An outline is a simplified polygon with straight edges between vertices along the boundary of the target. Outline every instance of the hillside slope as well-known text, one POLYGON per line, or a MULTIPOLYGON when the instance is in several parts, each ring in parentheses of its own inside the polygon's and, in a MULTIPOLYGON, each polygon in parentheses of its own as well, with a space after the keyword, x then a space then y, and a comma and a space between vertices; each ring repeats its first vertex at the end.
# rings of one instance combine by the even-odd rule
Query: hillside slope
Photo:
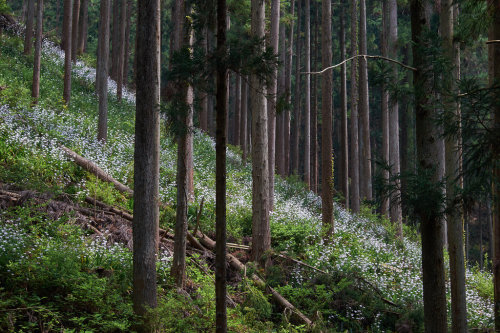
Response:
MULTIPOLYGON (((268 282, 300 309, 311 317, 325 330, 383 331, 408 326, 417 331, 422 328, 422 288, 419 238, 411 227, 405 228, 405 238, 400 242, 395 242, 395 232, 389 223, 370 213, 368 208, 359 216, 354 216, 337 204, 335 211, 335 235, 331 243, 323 243, 319 198, 294 179, 283 180, 276 176, 275 210, 271 214, 272 244, 275 256, 275 265, 268 275, 268 282)), ((127 91, 123 102, 117 102, 115 95, 116 85, 110 79, 109 140, 105 145, 96 141, 97 121, 97 101, 94 91, 95 70, 79 60, 73 70, 74 84, 70 106, 66 109, 61 102, 63 52, 48 40, 44 42, 39 106, 31 107, 30 92, 32 59, 21 55, 21 40, 15 36, 2 36, 0 40, 0 163, 0 182, 17 188, 69 194, 76 202, 89 195, 124 209, 131 208, 131 201, 73 165, 58 147, 63 144, 96 163, 115 178, 132 187, 134 128, 134 95, 127 91)), ((50 251, 52 237, 58 237, 57 243, 62 249, 76 243, 81 247, 72 254, 74 258, 85 257, 95 267, 105 266, 117 272, 120 263, 128 267, 122 273, 130 273, 130 252, 126 247, 108 243, 102 238, 87 239, 89 232, 76 229, 62 220, 47 222, 44 228, 57 231, 35 233, 33 227, 41 222, 25 222, 34 213, 7 210, 0 217, 0 244, 4 250, 0 255, 1 281, 4 286, 28 285, 27 290, 37 290, 24 280, 23 269, 29 266, 32 271, 41 274, 43 261, 30 261, 30 254, 39 250, 41 258, 56 254, 50 251)), ((237 150, 231 147, 228 151, 228 228, 232 242, 245 242, 251 234, 251 164, 243 164, 237 150)), ((211 138, 195 129, 194 138, 195 194, 189 216, 194 217, 202 199, 205 203, 200 226, 205 233, 213 233, 215 224, 215 145, 211 138)), ((277 308, 267 309, 265 301, 243 280, 231 293, 243 303, 230 315, 234 331, 274 329, 292 330, 277 308)), ((474 270, 467 272, 467 294, 470 328, 485 329, 493 327, 491 275, 474 270)), ((106 321, 110 325, 106 330, 127 330, 133 317, 126 296, 130 289, 129 278, 115 274, 115 282, 101 285, 100 293, 105 294, 107 288, 122 288, 119 294, 122 298, 96 305, 94 313, 106 311, 120 314, 106 321)), ((200 288, 197 309, 183 317, 208 322, 195 330, 212 329, 214 306, 209 304, 214 297, 210 279, 190 263, 189 278, 200 288)), ((175 178, 176 152, 174 141, 163 131, 162 140, 160 191, 162 201, 174 205, 176 196, 175 178)), ((50 308, 36 313, 38 323, 53 324, 52 329, 63 326, 95 328, 102 319, 62 320, 60 309, 50 308)), ((159 268, 163 300, 159 312, 173 306, 174 299, 187 308, 193 305, 178 299, 169 290, 168 272, 171 255, 168 249, 160 256, 159 268)), ((2 327, 9 327, 8 309, 45 305, 43 300, 33 301, 33 305, 12 301, 13 295, 2 289, 0 300, 2 327)), ((173 227, 175 209, 167 208, 162 213, 162 227, 173 227)), ((75 294, 88 292, 101 283, 93 281, 87 288, 69 293, 81 301, 87 298, 75 294)), ((12 328, 19 328, 23 315, 16 313, 12 328)), ((59 258, 51 272, 56 275, 62 266, 59 258)), ((161 323, 166 331, 169 325, 166 320, 161 323)))

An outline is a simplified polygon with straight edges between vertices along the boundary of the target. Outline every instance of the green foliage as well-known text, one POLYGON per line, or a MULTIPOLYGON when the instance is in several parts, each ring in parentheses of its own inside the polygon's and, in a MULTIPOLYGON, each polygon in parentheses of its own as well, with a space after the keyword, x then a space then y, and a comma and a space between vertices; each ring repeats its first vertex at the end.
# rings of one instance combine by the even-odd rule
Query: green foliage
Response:
POLYGON ((11 9, 9 5, 8 5, 6 0, 0 0, 0 14, 10 14, 12 10, 11 9))

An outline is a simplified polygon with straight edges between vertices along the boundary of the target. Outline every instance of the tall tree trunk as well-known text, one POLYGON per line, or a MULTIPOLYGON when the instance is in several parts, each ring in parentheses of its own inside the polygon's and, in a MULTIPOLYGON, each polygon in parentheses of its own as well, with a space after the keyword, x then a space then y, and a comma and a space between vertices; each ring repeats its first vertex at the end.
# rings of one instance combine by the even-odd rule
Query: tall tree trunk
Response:
POLYGON ((301 88, 301 73, 300 65, 301 43, 300 35, 301 29, 301 24, 302 6, 301 4, 302 0, 297 0, 297 17, 296 50, 296 65, 294 106, 293 129, 292 157, 291 155, 292 162, 291 173, 297 175, 299 171, 299 152, 300 130, 300 123, 301 119, 300 104, 301 100, 300 96, 301 88))
POLYGON ((243 154, 242 158, 244 163, 246 161, 248 149, 247 146, 247 123, 248 117, 247 113, 248 105, 248 88, 247 77, 242 77, 241 84, 241 114, 240 131, 239 129, 240 137, 240 141, 243 154))
POLYGON ((71 40, 72 38, 71 45, 72 45, 71 52, 72 60, 74 64, 76 62, 78 45, 78 30, 79 26, 80 6, 80 0, 73 0, 73 16, 72 29, 71 40))
POLYGON ((42 41, 43 17, 43 0, 38 0, 37 8, 36 27, 36 35, 34 59, 33 79, 32 86, 32 94, 33 102, 35 105, 38 101, 39 96, 40 80, 41 55, 42 41))
MULTIPOLYGON (((158 204, 159 198, 160 114, 159 110, 160 98, 160 0, 144 0, 138 2, 137 41, 136 104, 135 145, 134 162, 134 207, 133 230, 133 297, 134 311, 140 316, 146 315, 148 308, 153 308, 157 306, 156 286, 156 255, 158 250, 159 210, 158 204)), ((152 331, 152 326, 146 321, 140 331, 152 331)))
POLYGON ((32 46, 33 30, 34 19, 35 11, 35 0, 28 0, 28 2, 26 14, 26 27, 25 31, 24 48, 24 54, 27 55, 31 53, 32 46))
MULTIPOLYGON (((495 327, 496 331, 500 331, 500 240, 500 155, 500 145, 496 144, 491 147, 495 164, 493 174, 494 172, 493 200, 493 224, 494 254, 493 263, 494 286, 495 318, 495 327)), ((494 84, 498 84, 500 77, 500 44, 496 43, 492 44, 493 54, 493 74, 494 84)), ((500 40, 500 2, 494 0, 493 5, 493 24, 492 28, 494 40, 500 40)), ((497 99, 495 105, 493 118, 495 131, 498 141, 498 133, 500 133, 500 104, 497 99)))
POLYGON ((430 14, 425 2, 421 0, 411 0, 411 22, 413 47, 414 77, 416 124, 417 157, 419 166, 419 177, 422 181, 426 181, 430 184, 421 196, 419 201, 429 203, 426 205, 419 205, 416 212, 421 222, 423 283, 424 303, 424 320, 426 332, 447 332, 446 295, 443 247, 443 226, 440 214, 440 205, 436 202, 429 202, 429 198, 441 195, 441 189, 438 185, 441 180, 438 173, 439 151, 437 133, 433 120, 434 112, 431 98, 433 94, 432 87, 432 79, 430 75, 432 63, 428 58, 425 51, 429 46, 430 41, 425 36, 430 24, 430 14))
MULTIPOLYGON (((319 193, 318 184, 318 175, 319 171, 318 164, 318 135, 317 131, 318 127, 317 103, 318 97, 318 80, 317 75, 311 76, 311 131, 311 164, 311 190, 316 193, 319 193)), ((311 65, 312 71, 316 71, 316 66, 318 62, 318 32, 320 27, 319 20, 319 7, 317 3, 315 3, 315 20, 313 26, 315 27, 314 32, 311 49, 313 50, 311 57, 311 65)))
MULTIPOLYGON (((272 75, 272 79, 268 88, 268 101, 267 105, 268 117, 268 138, 269 180, 269 206, 270 210, 273 210, 274 204, 274 186, 275 164, 276 121, 277 89, 278 73, 278 69, 274 68, 272 75)), ((279 48, 279 32, 280 10, 280 0, 271 0, 271 17, 270 46, 274 54, 278 54, 279 48)))
MULTIPOLYGON (((457 204, 459 188, 461 187, 460 176, 460 153, 459 149, 460 145, 457 138, 445 137, 446 196, 449 206, 448 213, 446 217, 450 266, 451 298, 452 331, 458 333, 467 332, 467 318, 465 280, 465 270, 463 236, 463 209, 460 201, 457 204)), ((452 98, 445 96, 449 93, 453 96, 457 90, 456 83, 459 79, 459 64, 455 63, 457 58, 456 54, 457 50, 455 47, 453 39, 454 15, 454 7, 458 6, 453 4, 453 0, 441 0, 440 27, 444 53, 445 57, 449 60, 450 64, 454 63, 454 67, 451 76, 446 74, 442 76, 444 88, 447 90, 442 98, 444 103, 445 113, 452 113, 455 120, 460 121, 460 115, 459 106, 452 98)))
MULTIPOLYGON (((286 72, 286 101, 289 108, 285 109, 284 130, 284 143, 285 151, 284 155, 285 161, 285 174, 289 175, 291 169, 290 158, 291 145, 290 124, 290 112, 292 97, 291 98, 292 76, 293 47, 294 25, 292 21, 289 28, 288 47, 287 51, 286 72)), ((291 5, 290 14, 293 18, 294 14, 295 0, 291 0, 291 5)))
MULTIPOLYGON (((307 186, 310 187, 311 181, 310 165, 311 143, 311 78, 310 74, 306 74, 304 78, 305 80, 305 95, 304 126, 304 180, 307 186)), ((309 73, 311 66, 311 51, 310 24, 311 26, 310 17, 310 0, 305 0, 305 53, 304 66, 305 72, 309 73)))
MULTIPOLYGON (((263 254, 270 249, 269 200, 269 181, 267 116, 265 92, 264 84, 256 74, 251 74, 250 81, 250 94, 252 118, 252 211, 252 260, 259 262, 261 266, 266 267, 269 263, 269 259, 263 254)), ((265 35, 264 29, 265 23, 265 4, 264 0, 251 0, 251 34, 253 38, 263 39, 265 35)), ((264 50, 264 43, 261 44, 260 49, 264 50)))
MULTIPOLYGON (((390 139, 389 141, 391 174, 397 177, 401 171, 400 164, 399 126, 399 106, 397 98, 391 98, 389 104, 389 133, 390 139)), ((388 0, 388 54, 391 59, 397 59, 398 51, 398 37, 397 4, 397 0, 388 0)), ((395 191, 391 191, 391 198, 390 213, 391 221, 396 225, 398 238, 402 239, 402 223, 401 194, 401 181, 396 177, 395 185, 396 185, 395 191)), ((398 82, 398 68, 396 64, 392 64, 393 70, 394 82, 398 82)))
MULTIPOLYGON (((208 95, 204 90, 200 90, 199 95, 200 104, 201 104, 199 116, 199 125, 200 129, 206 133, 208 132, 208 95)), ((203 28, 202 35, 200 39, 202 48, 205 55, 208 55, 207 29, 207 28, 203 28)))
POLYGON ((106 142, 107 138, 107 119, 108 97, 108 75, 109 41, 110 29, 109 25, 110 21, 111 5, 111 0, 102 0, 100 6, 100 22, 98 44, 99 42, 97 62, 98 61, 97 81, 99 104, 98 133, 97 140, 106 142))
MULTIPOLYGON (((216 149, 216 332, 224 333, 227 332, 226 293, 226 144, 226 121, 227 111, 226 107, 227 97, 227 72, 226 65, 218 60, 217 75, 216 106, 217 110, 216 149)), ((227 9, 225 0, 218 0, 217 5, 217 54, 221 55, 226 53, 226 23, 227 9)))
MULTIPOLYGON (((285 110, 281 109, 279 114, 277 116, 276 147, 276 152, 275 156, 277 168, 277 173, 284 177, 285 175, 285 161, 284 154, 285 150, 284 145, 285 138, 284 137, 284 132, 285 110)), ((286 42, 285 27, 283 23, 280 23, 279 34, 279 60, 282 65, 279 72, 278 81, 277 97, 282 101, 285 95, 285 82, 286 60, 286 42)))
MULTIPOLYGON (((351 183, 351 205, 353 213, 359 213, 360 209, 360 187, 359 148, 359 127, 358 102, 357 61, 351 61, 351 94, 350 98, 351 102, 351 159, 350 167, 351 183)), ((357 13, 357 0, 351 0, 351 56, 355 56, 358 54, 357 13)))
POLYGON ((88 1, 90 0, 81 0, 81 17, 79 21, 78 34, 77 55, 82 55, 84 52, 87 38, 88 30, 88 1))
POLYGON ((132 12, 133 8, 132 7, 133 5, 132 0, 128 0, 127 5, 127 12, 125 36, 125 43, 123 67, 122 78, 122 84, 127 87, 128 83, 129 58, 130 41, 131 19, 132 12))
POLYGON ((117 70, 116 74, 117 90, 117 97, 118 101, 121 101, 123 89, 123 72, 125 52, 125 45, 126 23, 126 12, 127 0, 121 0, 121 11, 120 26, 119 24, 120 30, 120 41, 118 57, 117 70))
MULTIPOLYGON (((382 127, 382 145, 381 149, 382 153, 382 162, 387 165, 390 166, 389 141, 389 126, 389 90, 388 92, 385 82, 382 86, 381 107, 382 115, 381 123, 382 127)), ((388 5, 389 0, 383 0, 382 33, 381 44, 382 56, 388 57, 388 48, 389 22, 388 24, 390 14, 388 10, 389 4, 388 5)), ((389 199, 386 193, 382 193, 381 214, 383 216, 390 217, 389 205, 389 199)), ((389 169, 385 168, 382 171, 382 176, 385 184, 389 184, 389 169)))
POLYGON ((113 0, 112 15, 112 26, 111 45, 112 49, 111 50, 111 66, 110 77, 116 81, 116 77, 118 69, 118 57, 120 48, 119 44, 120 44, 119 38, 120 38, 120 0, 113 0))
MULTIPOLYGON (((322 208, 322 220, 324 227, 328 229, 328 234, 332 235, 334 231, 333 208, 333 176, 332 153, 332 92, 333 88, 332 75, 331 71, 326 71, 322 76, 322 142, 321 149, 322 177, 321 186, 322 208)), ((331 0, 322 0, 322 67, 325 68, 331 65, 332 61, 332 46, 331 23, 331 0)))
MULTIPOLYGON (((342 160, 340 161, 341 177, 340 181, 342 194, 345 196, 345 207, 349 209, 349 161, 348 128, 347 95, 347 67, 345 63, 341 67, 341 141, 341 152, 342 160)), ((342 60, 346 59, 345 26, 345 5, 342 5, 341 9, 340 24, 340 38, 341 58, 342 60)))
POLYGON ((64 14, 63 33, 65 37, 64 49, 65 53, 64 70, 64 82, 63 99, 66 105, 68 105, 70 101, 71 93, 71 56, 72 42, 71 38, 72 26, 72 0, 64 0, 64 14))
POLYGON ((234 139, 233 137, 234 145, 239 146, 240 146, 239 126, 241 121, 241 76, 237 73, 235 73, 235 99, 234 116, 233 133, 234 139))
MULTIPOLYGON (((369 104, 368 76, 367 59, 362 56, 359 60, 359 99, 360 103, 359 108, 359 115, 361 124, 360 132, 361 136, 360 145, 360 189, 362 198, 372 201, 371 160, 370 127, 369 104)), ((365 0, 360 0, 360 19, 359 23, 360 35, 360 54, 367 54, 366 5, 365 0)))

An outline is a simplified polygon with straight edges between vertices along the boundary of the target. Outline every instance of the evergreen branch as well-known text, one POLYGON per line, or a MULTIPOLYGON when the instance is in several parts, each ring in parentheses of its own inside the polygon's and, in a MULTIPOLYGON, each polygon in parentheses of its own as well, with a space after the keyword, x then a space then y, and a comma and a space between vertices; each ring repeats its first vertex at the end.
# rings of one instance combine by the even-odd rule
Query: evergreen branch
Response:
POLYGON ((366 59, 379 59, 395 63, 403 67, 413 71, 416 71, 417 69, 393 59, 382 56, 376 55, 357 55, 346 59, 341 62, 337 64, 323 69, 323 70, 316 72, 301 72, 301 74, 311 74, 309 75, 321 74, 331 69, 337 68, 338 67, 348 62, 357 58, 362 57, 366 59))

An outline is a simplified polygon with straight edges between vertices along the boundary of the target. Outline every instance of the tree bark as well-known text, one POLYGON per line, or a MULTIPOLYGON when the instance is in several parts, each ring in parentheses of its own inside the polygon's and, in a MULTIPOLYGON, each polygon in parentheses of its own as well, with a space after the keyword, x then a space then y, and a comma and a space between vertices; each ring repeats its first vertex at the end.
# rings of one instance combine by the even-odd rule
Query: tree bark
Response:
POLYGON ((243 154, 242 158, 243 162, 246 162, 247 154, 248 150, 247 145, 247 123, 248 117, 247 113, 248 105, 248 86, 247 82, 248 78, 246 77, 242 77, 241 84, 241 114, 240 131, 239 129, 240 137, 240 141, 243 154))
POLYGON ((72 28, 72 0, 64 0, 64 12, 63 33, 65 41, 64 46, 65 55, 64 68, 64 82, 63 99, 66 105, 69 105, 71 94, 71 66, 72 68, 71 60, 71 56, 72 42, 71 38, 72 28))
MULTIPOLYGON (((342 176, 340 180, 342 193, 345 198, 345 206, 348 210, 349 206, 349 156, 348 133, 347 90, 347 69, 346 64, 343 64, 341 68, 341 151, 342 159, 340 162, 341 174, 342 176)), ((345 6, 342 4, 340 20, 340 37, 341 59, 346 59, 345 30, 345 6)))
MULTIPOLYGON (((276 112, 278 71, 277 67, 273 70, 272 79, 269 85, 268 90, 267 108, 268 116, 268 140, 269 180, 269 206, 270 210, 273 210, 274 204, 274 186, 275 164, 276 130, 276 112)), ((280 0, 271 0, 271 17, 270 46, 274 54, 278 55, 279 47, 279 32, 280 10, 280 0)))
MULTIPOLYGON (((277 169, 277 173, 283 177, 285 176, 285 161, 284 154, 285 150, 284 145, 285 138, 284 137, 284 132, 285 110, 282 108, 277 116, 276 143, 276 152, 275 157, 277 169)), ((286 57, 286 42, 285 27, 283 23, 280 23, 279 34, 279 59, 281 64, 279 72, 278 81, 277 97, 282 101, 285 95, 285 79, 286 57)))
MULTIPOLYGON (((366 58, 362 57, 359 60, 359 99, 360 103, 359 108, 359 115, 361 124, 360 133, 361 138, 360 143, 360 187, 361 197, 367 200, 372 200, 371 161, 370 127, 369 103, 368 74, 367 62, 366 58)), ((360 54, 367 54, 366 8, 366 4, 365 0, 360 0, 360 18, 359 25, 360 33, 359 37, 360 45, 360 54)))
MULTIPOLYGON (((332 92, 333 88, 332 75, 330 71, 326 71, 322 76, 322 142, 321 149, 322 177, 321 186, 322 208, 322 220, 324 227, 328 229, 328 234, 332 235, 334 231, 333 208, 333 176, 332 153, 332 92)), ((332 62, 332 46, 331 23, 331 0, 322 0, 322 67, 328 67, 332 62)))
POLYGON ((73 0, 72 28, 71 37, 71 58, 73 63, 77 62, 76 61, 77 56, 78 38, 79 17, 80 15, 80 0, 73 0))
POLYGON ((440 214, 440 205, 436 202, 430 203, 428 198, 439 196, 441 191, 437 184, 441 181, 438 172, 439 152, 437 132, 433 121, 434 111, 431 99, 433 94, 432 87, 432 77, 430 77, 432 62, 426 55, 425 49, 429 47, 430 41, 424 36, 430 28, 430 14, 425 2, 421 0, 411 0, 411 19, 414 67, 417 69, 414 73, 416 124, 417 157, 419 166, 419 179, 425 180, 431 184, 420 195, 419 201, 428 203, 417 207, 416 212, 421 222, 423 283, 424 303, 424 322, 426 332, 447 332, 446 293, 443 247, 443 226, 440 214))
MULTIPOLYGON (((158 234, 159 230, 159 166, 160 144, 160 119, 159 115, 160 91, 160 0, 144 0, 138 2, 137 41, 136 106, 135 143, 134 164, 134 209, 133 232, 133 297, 134 311, 140 316, 145 316, 148 307, 157 307, 156 284, 156 258, 159 240, 158 234)), ((145 322, 141 330, 145 332, 153 330, 149 322, 145 322)))
POLYGON ((24 54, 27 55, 31 53, 32 46, 33 42, 32 43, 33 35, 33 29, 35 10, 35 0, 28 0, 28 2, 26 14, 26 27, 25 31, 24 48, 24 54))
POLYGON ((118 59, 120 47, 119 45, 120 43, 119 39, 120 37, 120 4, 119 6, 121 0, 113 0, 112 15, 112 26, 111 45, 112 49, 111 50, 111 64, 110 77, 116 81, 117 74, 118 68, 118 59))
MULTIPOLYGON (((286 72, 286 101, 289 108, 285 109, 284 130, 284 141, 285 175, 289 175, 291 170, 290 157, 291 146, 290 145, 291 141, 290 128, 290 111, 292 98, 291 95, 292 79, 293 51, 293 47, 294 25, 292 21, 289 28, 288 47, 287 51, 286 72)), ((291 0, 291 6, 290 13, 293 18, 294 15, 295 0, 291 0)))
POLYGON ((32 93, 33 103, 35 104, 38 102, 40 85, 40 78, 41 56, 42 40, 43 18, 43 0, 38 0, 37 8, 36 29, 36 35, 34 59, 33 79, 32 86, 32 93))
MULTIPOLYGON (((315 74, 311 79, 311 130, 310 128, 311 136, 310 162, 311 174, 311 190, 316 193, 319 193, 318 183, 319 181, 318 176, 319 172, 318 161, 318 115, 317 111, 318 101, 318 78, 315 74)), ((316 71, 319 57, 318 54, 318 38, 320 26, 319 21, 319 5, 314 2, 315 16, 315 20, 312 26, 315 26, 314 31, 311 48, 311 67, 313 71, 316 71)))
POLYGON ((98 55, 97 59, 98 63, 98 70, 96 74, 96 83, 98 90, 99 106, 98 129, 98 133, 97 137, 98 141, 107 142, 107 120, 108 98, 108 75, 109 41, 110 29, 109 25, 111 9, 111 5, 110 0, 101 0, 100 11, 100 20, 98 45, 98 55))
MULTIPOLYGON (((306 74, 305 77, 305 94, 304 127, 304 180, 308 188, 310 188, 311 182, 311 174, 310 170, 311 160, 311 92, 311 78, 310 74, 306 74)), ((306 72, 309 73, 311 66, 311 51, 310 24, 311 26, 310 17, 310 0, 305 0, 305 9, 304 7, 305 15, 305 52, 304 67, 306 72)))
MULTIPOLYGON (((381 123, 382 127, 382 145, 381 149, 382 153, 382 162, 390 168, 389 131, 389 93, 384 82, 382 86, 381 107, 382 115, 381 123)), ((388 50, 389 18, 388 4, 389 0, 383 0, 382 33, 381 44, 382 56, 388 57, 388 50)), ((390 218, 389 204, 390 205, 387 193, 382 193, 381 211, 381 215, 390 218)), ((389 169, 384 167, 382 173, 384 184, 389 184, 389 169)))
POLYGON ((125 53, 125 40, 127 15, 126 12, 127 0, 121 0, 121 14, 120 23, 119 28, 120 26, 120 39, 118 59, 117 66, 116 78, 117 88, 117 98, 120 102, 122 98, 123 88, 123 72, 125 53))
POLYGON ((239 128, 241 120, 241 76, 237 73, 235 73, 235 96, 234 119, 233 129, 234 141, 234 145, 239 146, 240 146, 240 141, 239 128))
POLYGON ((78 34, 78 40, 77 55, 81 55, 84 53, 85 49, 88 31, 88 1, 90 0, 81 0, 81 17, 79 21, 78 34))
MULTIPOLYGON (((268 145, 267 116, 265 92, 264 84, 256 74, 251 74, 250 79, 250 94, 252 118, 252 230, 252 260, 257 262, 263 267, 267 267, 270 262, 269 258, 264 253, 270 249, 270 245, 269 202, 269 176, 268 153, 268 145)), ((265 0, 251 0, 251 36, 259 39, 263 39, 265 35, 264 27, 265 25, 265 0)), ((259 48, 264 51, 264 42, 259 48)))
POLYGON ((130 51, 130 38, 131 22, 131 18, 133 9, 132 7, 133 5, 132 0, 128 0, 127 5, 127 12, 125 36, 125 43, 123 67, 122 78, 122 85, 127 86, 128 86, 128 75, 130 54, 129 49, 130 51))
POLYGON ((301 25, 302 5, 301 4, 302 0, 297 0, 297 17, 296 50, 296 75, 294 102, 293 132, 293 141, 291 149, 292 153, 291 160, 291 173, 297 175, 299 171, 299 152, 300 130, 300 123, 301 119, 300 104, 301 100, 300 96, 301 88, 300 60, 301 48, 301 42, 300 37, 301 25))
MULTIPOLYGON (((218 60, 217 75, 216 106, 217 110, 216 149, 216 275, 216 332, 227 333, 226 288, 226 186, 226 123, 227 111, 226 107, 227 99, 227 72, 226 65, 218 60)), ((227 9, 225 0, 217 0, 217 54, 222 55, 227 52, 226 45, 226 25, 227 9)))
MULTIPOLYGON (((356 61, 351 61, 351 94, 350 98, 351 102, 351 159, 350 167, 351 183, 351 205, 353 213, 359 213, 360 209, 360 183, 359 176, 360 178, 359 157, 359 128, 358 105, 357 63, 356 61)), ((351 0, 351 56, 356 56, 358 53, 357 41, 358 37, 357 30, 357 0, 351 0)))

